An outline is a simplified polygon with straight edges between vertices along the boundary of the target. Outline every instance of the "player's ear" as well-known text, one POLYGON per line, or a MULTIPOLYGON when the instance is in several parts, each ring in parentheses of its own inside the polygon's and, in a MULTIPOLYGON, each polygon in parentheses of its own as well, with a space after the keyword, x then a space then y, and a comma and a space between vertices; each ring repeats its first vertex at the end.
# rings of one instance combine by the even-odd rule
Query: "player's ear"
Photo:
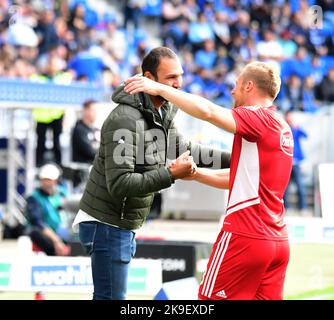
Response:
POLYGON ((155 80, 154 76, 152 75, 150 71, 145 71, 145 73, 143 75, 148 78, 152 80, 155 80))
POLYGON ((248 80, 246 85, 245 88, 246 91, 251 91, 254 87, 254 82, 252 80, 248 80))

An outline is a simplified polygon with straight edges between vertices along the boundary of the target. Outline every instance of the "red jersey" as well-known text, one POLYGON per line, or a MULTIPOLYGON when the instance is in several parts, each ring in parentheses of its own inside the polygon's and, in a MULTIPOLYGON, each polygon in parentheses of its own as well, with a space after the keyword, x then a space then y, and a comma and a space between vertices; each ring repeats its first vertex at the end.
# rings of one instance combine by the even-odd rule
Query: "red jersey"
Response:
POLYGON ((254 106, 250 107, 238 107, 232 110, 232 114, 236 123, 236 131, 233 144, 231 159, 228 203, 223 224, 223 230, 248 237, 271 240, 284 240, 288 238, 287 229, 283 218, 284 212, 283 196, 289 180, 293 161, 293 137, 289 126, 275 111, 275 107, 265 108, 254 106))

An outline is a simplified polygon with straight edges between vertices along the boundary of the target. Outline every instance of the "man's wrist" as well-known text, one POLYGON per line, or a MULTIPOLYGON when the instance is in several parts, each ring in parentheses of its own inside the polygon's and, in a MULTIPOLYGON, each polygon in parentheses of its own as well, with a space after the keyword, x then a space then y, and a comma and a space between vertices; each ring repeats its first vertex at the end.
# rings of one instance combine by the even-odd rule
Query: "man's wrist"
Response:
POLYGON ((172 183, 175 183, 175 179, 170 168, 171 167, 167 167, 167 170, 170 176, 172 183))

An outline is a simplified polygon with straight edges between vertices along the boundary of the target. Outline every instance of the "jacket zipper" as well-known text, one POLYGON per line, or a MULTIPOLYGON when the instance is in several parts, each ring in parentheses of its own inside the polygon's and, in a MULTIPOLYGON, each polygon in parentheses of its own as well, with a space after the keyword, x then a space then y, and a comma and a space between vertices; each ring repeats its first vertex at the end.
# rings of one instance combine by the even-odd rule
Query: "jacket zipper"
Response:
MULTIPOLYGON (((153 123, 157 126, 161 128, 162 128, 163 131, 165 135, 165 143, 166 147, 165 158, 165 164, 167 161, 168 144, 169 140, 168 142, 168 137, 169 133, 164 126, 164 125, 159 123, 154 120, 154 114, 153 116, 153 123)), ((141 108, 143 106, 141 102, 140 104, 141 108)), ((160 118, 162 119, 160 115, 159 113, 160 118)))
POLYGON ((124 211, 127 198, 128 197, 124 197, 123 201, 122 201, 121 216, 121 220, 125 219, 124 218, 124 211))
MULTIPOLYGON (((158 123, 154 121, 154 122, 157 126, 161 127, 164 133, 165 139, 166 152, 165 153, 165 164, 167 161, 168 145, 168 138, 169 134, 168 129, 167 131, 163 124, 158 123)), ((161 118, 160 114, 159 115, 161 118)))
POLYGON ((169 137, 170 133, 168 129, 167 132, 166 136, 165 134, 166 139, 165 142, 166 140, 166 145, 165 160, 165 165, 167 162, 167 157, 169 149, 169 137))

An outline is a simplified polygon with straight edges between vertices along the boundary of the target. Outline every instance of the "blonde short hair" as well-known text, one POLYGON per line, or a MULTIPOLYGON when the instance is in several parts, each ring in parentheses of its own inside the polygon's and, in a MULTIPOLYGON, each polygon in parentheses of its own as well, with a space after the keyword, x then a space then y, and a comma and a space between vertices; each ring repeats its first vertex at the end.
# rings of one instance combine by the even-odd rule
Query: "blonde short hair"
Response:
POLYGON ((246 81, 252 80, 257 88, 264 93, 274 99, 276 98, 279 92, 281 84, 281 81, 278 68, 272 64, 258 61, 254 61, 247 64, 244 68, 241 73, 242 80, 244 84, 246 81))

